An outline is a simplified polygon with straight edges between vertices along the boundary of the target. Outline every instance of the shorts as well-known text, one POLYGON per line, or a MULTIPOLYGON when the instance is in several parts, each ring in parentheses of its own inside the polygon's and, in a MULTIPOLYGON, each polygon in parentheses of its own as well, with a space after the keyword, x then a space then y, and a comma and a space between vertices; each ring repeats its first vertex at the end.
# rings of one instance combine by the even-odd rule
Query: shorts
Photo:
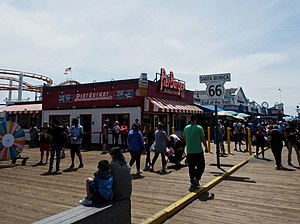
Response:
POLYGON ((108 142, 108 136, 104 135, 102 136, 103 140, 103 144, 107 144, 108 142))
POLYGON ((40 143, 40 152, 45 152, 43 151, 49 152, 50 150, 50 143, 40 143))

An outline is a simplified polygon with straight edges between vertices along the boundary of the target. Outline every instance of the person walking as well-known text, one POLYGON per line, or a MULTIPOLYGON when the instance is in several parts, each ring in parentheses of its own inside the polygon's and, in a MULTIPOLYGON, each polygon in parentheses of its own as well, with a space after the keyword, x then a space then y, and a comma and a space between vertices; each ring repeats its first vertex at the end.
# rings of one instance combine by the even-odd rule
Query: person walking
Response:
POLYGON ((68 140, 70 133, 70 129, 68 124, 65 120, 63 123, 63 136, 64 140, 62 148, 61 157, 61 159, 65 159, 65 150, 68 145, 68 140))
POLYGON ((258 125, 258 129, 255 134, 256 142, 256 152, 255 157, 258 158, 259 152, 259 148, 261 148, 262 159, 264 159, 264 148, 266 140, 265 141, 266 134, 265 130, 262 128, 264 127, 260 125, 259 127, 258 125))
POLYGON ((69 169, 73 169, 74 167, 75 154, 78 156, 80 164, 79 164, 78 168, 82 168, 84 166, 82 158, 82 155, 80 151, 80 147, 82 142, 83 132, 83 127, 79 124, 79 120, 76 118, 75 117, 72 121, 72 126, 70 130, 70 146, 71 164, 69 168, 69 169))
POLYGON ((155 154, 152 160, 150 170, 152 172, 154 172, 154 167, 155 163, 158 158, 159 154, 161 155, 162 167, 161 172, 165 173, 167 168, 166 166, 167 162, 165 156, 167 143, 169 140, 169 139, 165 131, 161 130, 163 129, 163 124, 159 122, 158 125, 158 130, 156 130, 155 135, 155 140, 152 146, 150 146, 154 149, 151 149, 155 154))
POLYGON ((129 133, 128 129, 128 125, 127 127, 126 122, 123 122, 123 123, 120 127, 121 142, 121 146, 122 150, 126 151, 128 146, 127 147, 127 143, 128 131, 129 133))
POLYGON ((278 170, 283 168, 282 165, 281 160, 282 156, 282 152, 284 137, 281 131, 279 130, 277 125, 273 125, 275 126, 270 126, 270 135, 269 139, 271 147, 272 152, 276 162, 276 166, 275 169, 278 170))
POLYGON ((38 137, 39 133, 37 126, 33 123, 30 128, 29 131, 30 135, 30 139, 29 148, 33 148, 37 146, 38 141, 38 137))
POLYGON ((111 149, 110 153, 112 160, 110 164, 110 168, 113 174, 114 181, 113 182, 113 200, 116 201, 124 200, 125 199, 130 198, 132 191, 132 183, 131 168, 127 162, 119 147, 115 147, 111 149))
POLYGON ((200 186, 199 181, 200 181, 205 169, 205 160, 202 145, 203 144, 205 148, 205 152, 208 152, 206 140, 203 128, 199 125, 197 125, 197 116, 193 113, 190 118, 190 120, 191 124, 187 125, 184 129, 184 131, 183 136, 186 142, 187 160, 189 170, 189 174, 190 182, 192 187, 198 187, 200 186))
POLYGON ((63 142, 63 129, 61 125, 60 127, 60 122, 56 120, 53 123, 52 127, 49 128, 47 132, 47 133, 50 137, 51 141, 50 156, 49 168, 48 173, 52 173, 54 159, 55 153, 56 155, 56 168, 55 173, 58 173, 60 168, 60 162, 61 150, 63 142))
POLYGON ((239 151, 242 151, 241 147, 242 141, 242 137, 243 133, 242 129, 242 125, 239 121, 235 121, 233 124, 233 137, 235 144, 234 152, 235 151, 237 151, 237 145, 239 145, 239 151))
POLYGON ((218 120, 218 133, 217 137, 219 145, 219 149, 221 150, 221 156, 224 156, 226 154, 225 151, 224 143, 225 129, 224 125, 222 124, 222 120, 218 120))
POLYGON ((132 125, 131 129, 133 129, 135 124, 137 124, 139 128, 139 131, 143 130, 142 129, 140 122, 139 124, 139 119, 135 119, 135 121, 132 125))
POLYGON ((50 150, 50 136, 48 134, 49 126, 47 121, 44 121, 41 129, 39 134, 40 136, 40 159, 38 163, 36 163, 40 165, 47 164, 48 162, 50 150), (46 151, 46 159, 44 164, 43 162, 44 154, 46 151))
POLYGON ((129 161, 130 168, 136 162, 137 175, 140 175, 142 172, 140 168, 140 161, 142 152, 144 149, 144 143, 142 134, 139 130, 138 128, 139 128, 137 124, 134 124, 133 129, 129 131, 128 136, 128 151, 130 152, 131 158, 130 163, 129 161))
POLYGON ((300 167, 300 157, 299 144, 298 139, 299 141, 299 134, 300 136, 298 129, 297 131, 297 126, 295 122, 290 122, 288 128, 286 128, 286 135, 288 154, 288 165, 293 166, 292 161, 292 156, 291 158, 292 152, 292 150, 294 147, 297 158, 299 167, 300 167))
POLYGON ((109 129, 108 124, 109 120, 107 118, 104 122, 103 126, 102 127, 102 150, 101 154, 106 154, 107 152, 106 153, 106 149, 108 142, 108 133, 109 129))
POLYGON ((119 122, 117 121, 115 121, 114 126, 112 130, 113 137, 114 141, 114 145, 115 147, 118 146, 119 139, 120 133, 120 129, 119 122))
POLYGON ((149 169, 151 165, 150 148, 154 141, 154 133, 151 129, 151 128, 150 124, 146 124, 143 131, 144 141, 145 148, 146 154, 145 169, 149 169))

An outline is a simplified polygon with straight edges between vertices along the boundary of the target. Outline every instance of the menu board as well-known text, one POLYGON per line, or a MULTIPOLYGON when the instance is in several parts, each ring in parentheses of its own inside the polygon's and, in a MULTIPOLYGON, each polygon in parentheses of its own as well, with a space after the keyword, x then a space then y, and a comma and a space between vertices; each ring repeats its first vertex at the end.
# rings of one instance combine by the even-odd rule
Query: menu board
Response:
POLYGON ((115 93, 115 98, 116 100, 125 99, 134 99, 134 92, 131 88, 130 90, 116 90, 115 93))

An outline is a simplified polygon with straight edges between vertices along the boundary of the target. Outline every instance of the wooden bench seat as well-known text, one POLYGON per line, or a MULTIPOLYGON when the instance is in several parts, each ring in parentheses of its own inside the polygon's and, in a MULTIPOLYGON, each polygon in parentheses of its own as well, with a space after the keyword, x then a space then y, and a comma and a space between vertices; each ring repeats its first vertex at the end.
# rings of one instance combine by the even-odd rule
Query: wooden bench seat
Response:
POLYGON ((65 224, 74 223, 78 224, 93 223, 98 223, 121 224, 131 224, 131 203, 130 199, 125 199, 127 200, 118 201, 108 205, 104 206, 84 206, 80 205, 74 208, 68 210, 49 217, 45 219, 36 222, 33 224, 59 224, 57 223, 65 224))

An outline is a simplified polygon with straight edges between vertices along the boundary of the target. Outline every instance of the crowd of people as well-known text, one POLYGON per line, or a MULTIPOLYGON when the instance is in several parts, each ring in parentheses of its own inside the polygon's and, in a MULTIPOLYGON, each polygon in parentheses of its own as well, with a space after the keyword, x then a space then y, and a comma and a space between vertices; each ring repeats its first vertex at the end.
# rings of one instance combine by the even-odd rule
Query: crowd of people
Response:
MULTIPOLYGON (((132 126, 127 136, 128 146, 128 150, 131 156, 129 163, 127 163, 120 147, 113 147, 110 153, 112 160, 110 164, 107 160, 100 160, 97 167, 98 169, 94 174, 94 178, 90 177, 86 179, 86 197, 78 202, 83 205, 100 204, 104 204, 113 200, 121 200, 130 197, 132 189, 131 168, 136 163, 137 176, 141 174, 141 157, 143 150, 147 151, 145 168, 150 168, 150 171, 154 172, 154 166, 157 159, 161 154, 162 167, 161 172, 165 173, 167 161, 165 157, 168 144, 170 140, 163 128, 163 123, 158 123, 157 131, 153 132, 147 124, 142 132, 141 127, 136 121, 132 126), (149 151, 154 151, 154 156, 151 160, 149 151)), ((204 152, 208 152, 206 140, 203 128, 199 125, 197 125, 197 116, 192 114, 190 122, 184 129, 184 137, 186 144, 187 161, 191 186, 197 188, 200 186, 199 182, 203 174, 205 167, 205 161, 204 152), (203 151, 202 143, 206 149, 203 151)), ((181 140, 173 135, 171 136, 172 142, 181 140)))
POLYGON ((60 170, 60 160, 65 158, 65 148, 68 146, 70 149, 71 164, 69 169, 74 169, 75 156, 76 154, 79 160, 79 164, 78 168, 82 168, 84 166, 80 149, 82 143, 83 131, 83 127, 79 123, 78 118, 73 118, 71 129, 65 121, 63 124, 56 120, 53 121, 51 127, 47 121, 44 121, 42 127, 38 133, 39 137, 40 159, 37 163, 37 165, 46 165, 49 161, 49 166, 48 173, 52 173, 54 164, 54 160, 56 157, 55 171, 53 172, 58 173, 60 170), (45 163, 44 160, 44 155, 45 157, 45 163))
MULTIPOLYGON (((86 205, 104 203, 114 200, 119 200, 123 198, 130 197, 132 189, 131 182, 131 168, 135 163, 136 169, 136 175, 140 175, 144 171, 154 172, 157 159, 161 155, 161 173, 167 173, 167 162, 170 155, 175 154, 180 142, 181 152, 179 158, 174 162, 179 165, 183 155, 185 155, 188 167, 189 179, 191 186, 197 188, 200 186, 199 182, 205 170, 205 158, 204 153, 207 152, 207 143, 204 130, 201 126, 197 124, 197 115, 191 115, 189 123, 184 129, 182 139, 174 134, 168 136, 163 129, 163 123, 158 123, 156 131, 152 130, 150 124, 144 125, 143 130, 137 118, 132 125, 130 131, 125 121, 120 127, 118 121, 115 121, 112 128, 108 128, 108 121, 105 120, 102 132, 103 142, 102 153, 110 153, 112 161, 102 160, 99 161, 94 176, 86 179, 86 197, 80 201, 80 204, 86 205), (113 137, 113 148, 107 151, 108 137, 110 131, 113 137), (141 156, 144 151, 146 155, 145 167, 142 171, 141 164, 141 156), (130 154, 130 161, 127 163, 123 154, 127 150, 130 154), (121 145, 119 145, 119 138, 121 135, 121 145), (151 152, 155 155, 151 159, 151 152)), ((300 166, 300 136, 296 122, 280 122, 276 123, 250 122, 241 122, 237 120, 232 122, 231 131, 231 135, 234 142, 234 151, 248 151, 248 144, 247 127, 250 131, 251 144, 256 147, 255 156, 257 159, 261 153, 262 159, 266 158, 264 152, 266 146, 270 146, 272 152, 274 156, 276 165, 274 169, 283 169, 282 160, 282 151, 284 144, 288 147, 288 165, 293 166, 291 159, 293 148, 297 156, 299 168, 300 166), (245 150, 241 147, 245 145, 245 150)), ((45 121, 39 133, 40 149, 41 155, 39 164, 47 164, 50 155, 48 173, 52 172, 55 154, 56 156, 55 172, 58 172, 60 168, 60 160, 64 157, 65 153, 62 149, 68 144, 70 144, 70 153, 71 163, 69 169, 75 168, 75 155, 77 155, 79 162, 78 168, 84 167, 80 146, 82 142, 83 132, 83 128, 79 123, 78 119, 72 119, 72 126, 68 127, 66 123, 62 125, 57 121, 53 122, 52 127, 45 121), (43 161, 45 155, 46 158, 45 163, 43 161)), ((225 154, 224 141, 226 138, 226 126, 224 126, 224 120, 219 120, 217 126, 218 133, 215 136, 220 147, 221 156, 225 154)))
MULTIPOLYGON (((270 147, 276 162, 276 166, 275 169, 283 169, 281 158, 282 151, 284 144, 287 148, 288 152, 288 156, 287 161, 289 166, 293 166, 291 159, 293 148, 296 154, 298 162, 300 168, 300 140, 299 125, 294 121, 284 122, 280 121, 264 122, 256 121, 242 122, 237 120, 232 123, 231 129, 231 135, 234 142, 234 150, 237 151, 247 152, 249 143, 247 129, 248 127, 250 131, 250 139, 251 143, 255 148, 255 152, 254 157, 259 158, 260 153, 262 159, 265 159, 265 148, 270 147), (246 145, 244 149, 242 149, 242 145, 246 145)), ((218 125, 218 138, 221 150, 221 154, 225 154, 224 145, 224 140, 226 136, 225 131, 225 127, 222 123, 225 121, 219 120, 218 125)))

